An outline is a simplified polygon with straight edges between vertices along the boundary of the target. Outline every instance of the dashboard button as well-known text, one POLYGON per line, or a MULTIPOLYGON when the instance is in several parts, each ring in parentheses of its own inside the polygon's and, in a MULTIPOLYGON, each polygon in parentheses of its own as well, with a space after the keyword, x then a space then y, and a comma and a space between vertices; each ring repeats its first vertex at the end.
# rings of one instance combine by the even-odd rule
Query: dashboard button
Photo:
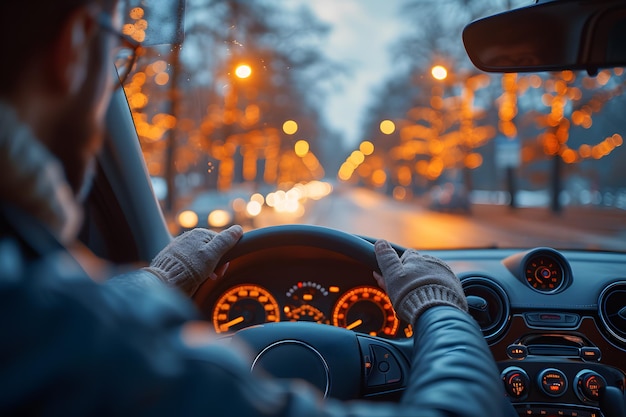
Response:
POLYGON ((554 397, 558 397, 564 394, 567 388, 567 379, 563 372, 557 369, 550 368, 542 371, 539 375, 538 379, 538 383, 544 393, 549 396, 554 397))
POLYGON ((518 400, 522 400, 527 397, 530 385, 530 380, 527 374, 523 369, 516 367, 509 367, 502 371, 501 375, 507 394, 513 399, 518 400))
POLYGON ((582 347, 580 351, 580 355, 583 360, 586 361, 599 361, 601 358, 601 352, 599 348, 595 347, 582 347))
POLYGON ((587 370, 583 370, 576 375, 574 382, 576 393, 579 399, 584 402, 599 402, 600 391, 606 387, 606 382, 602 376, 593 371, 587 370))
POLYGON ((553 313, 544 312, 542 313, 526 313, 524 316, 527 323, 531 326, 553 328, 568 328, 575 327, 578 323, 581 317, 575 314, 553 313))
POLYGON ((509 358, 514 359, 523 359, 527 357, 528 355, 528 350, 526 346, 524 345, 517 344, 513 344, 508 346, 506 350, 509 357, 509 358))

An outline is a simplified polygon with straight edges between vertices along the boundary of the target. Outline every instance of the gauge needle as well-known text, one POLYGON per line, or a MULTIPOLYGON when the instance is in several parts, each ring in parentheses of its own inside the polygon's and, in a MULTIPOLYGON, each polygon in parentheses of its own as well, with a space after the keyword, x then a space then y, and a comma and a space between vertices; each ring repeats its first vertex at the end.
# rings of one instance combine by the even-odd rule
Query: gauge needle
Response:
POLYGON ((244 317, 242 316, 240 316, 236 318, 231 320, 228 322, 221 325, 220 324, 220 329, 221 331, 225 331, 229 329, 231 327, 244 321, 244 317))
POLYGON ((346 327, 346 329, 351 330, 361 325, 364 322, 360 319, 358 319, 346 327))

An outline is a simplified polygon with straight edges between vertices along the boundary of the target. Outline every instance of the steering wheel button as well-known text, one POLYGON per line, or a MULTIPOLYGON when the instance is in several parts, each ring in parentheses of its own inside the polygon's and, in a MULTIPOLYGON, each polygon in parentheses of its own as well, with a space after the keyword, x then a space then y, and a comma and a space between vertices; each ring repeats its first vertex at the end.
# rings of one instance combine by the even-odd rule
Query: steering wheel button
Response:
POLYGON ((383 346, 376 344, 371 344, 370 347, 374 357, 375 369, 372 370, 368 384, 368 385, 374 385, 371 380, 373 379, 377 385, 379 383, 378 375, 383 378, 385 384, 394 384, 400 382, 402 379, 402 373, 400 365, 391 351, 383 346), (373 378, 375 373, 377 378, 373 378))
POLYGON ((371 347, 376 361, 379 362, 393 360, 395 359, 389 350, 379 345, 372 344, 371 347))
POLYGON ((374 386, 384 385, 386 382, 385 374, 381 373, 377 369, 373 369, 371 373, 369 375, 367 381, 367 385, 371 387, 374 386))
POLYGON ((398 363, 394 359, 393 361, 389 361, 389 368, 387 372, 385 374, 386 378, 386 382, 389 384, 397 383, 401 381, 402 377, 402 372, 400 367, 398 363))
POLYGON ((364 355, 364 358, 363 360, 366 376, 367 374, 368 376, 372 369, 372 361, 370 355, 364 355))
POLYGON ((391 371, 386 373, 386 383, 388 384, 392 384, 399 383, 401 380, 401 373, 399 369, 396 371, 391 372, 391 371))

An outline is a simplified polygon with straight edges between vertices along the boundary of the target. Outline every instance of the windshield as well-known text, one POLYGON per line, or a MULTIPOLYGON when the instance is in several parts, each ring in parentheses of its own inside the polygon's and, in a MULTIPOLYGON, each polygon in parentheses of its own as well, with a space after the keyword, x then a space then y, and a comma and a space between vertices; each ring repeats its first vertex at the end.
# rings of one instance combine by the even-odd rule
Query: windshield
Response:
MULTIPOLYGON (((471 66, 460 39, 463 26, 477 18, 530 3, 526 1, 409 0, 386 2, 375 0, 292 0, 238 1, 186 0, 185 39, 177 45, 145 46, 124 86, 153 185, 173 235, 197 226, 219 230, 237 222, 247 230, 278 224, 304 223, 327 226, 420 249, 549 246, 562 249, 626 250, 626 168, 622 135, 624 131, 624 70, 604 70, 593 78, 582 72, 488 75, 471 66)), ((158 30, 158 18, 152 27, 149 10, 128 9, 129 28, 158 30)))

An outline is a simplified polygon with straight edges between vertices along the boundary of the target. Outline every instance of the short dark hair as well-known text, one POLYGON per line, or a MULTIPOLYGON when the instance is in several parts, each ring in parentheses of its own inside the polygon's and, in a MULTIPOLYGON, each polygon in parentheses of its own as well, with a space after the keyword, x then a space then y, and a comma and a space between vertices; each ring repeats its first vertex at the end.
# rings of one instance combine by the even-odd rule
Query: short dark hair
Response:
POLYGON ((20 75, 32 62, 34 57, 46 50, 52 40, 56 37, 63 21, 75 10, 79 7, 90 4, 100 4, 111 9, 116 0, 0 0, 0 53, 3 57, 3 63, 0 67, 0 96, 11 93, 20 75))

